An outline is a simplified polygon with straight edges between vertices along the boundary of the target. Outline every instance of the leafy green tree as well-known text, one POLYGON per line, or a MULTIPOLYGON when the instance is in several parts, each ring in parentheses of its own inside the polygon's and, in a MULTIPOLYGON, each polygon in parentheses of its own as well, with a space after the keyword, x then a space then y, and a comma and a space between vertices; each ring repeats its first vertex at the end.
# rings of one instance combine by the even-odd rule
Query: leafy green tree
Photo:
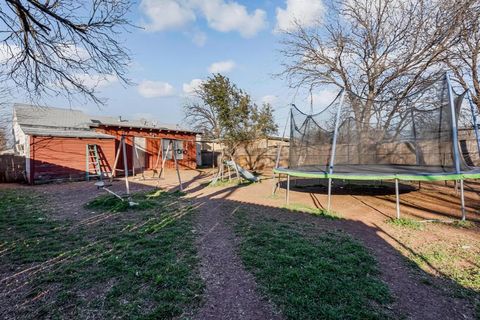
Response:
POLYGON ((202 83, 195 92, 194 100, 187 103, 184 107, 185 117, 192 127, 202 132, 206 138, 218 140, 226 146, 225 152, 230 156, 234 155, 237 148, 257 139, 266 137, 277 132, 277 126, 274 121, 272 109, 269 104, 265 104, 260 107, 252 101, 250 95, 232 83, 228 77, 220 74, 214 74, 202 83))

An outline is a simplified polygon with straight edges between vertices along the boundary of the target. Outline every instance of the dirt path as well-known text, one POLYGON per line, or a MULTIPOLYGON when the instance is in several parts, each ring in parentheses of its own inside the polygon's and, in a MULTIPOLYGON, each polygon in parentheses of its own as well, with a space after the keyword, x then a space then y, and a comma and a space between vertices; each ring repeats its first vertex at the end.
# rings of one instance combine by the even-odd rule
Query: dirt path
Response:
POLYGON ((214 202, 204 202, 197 203, 200 205, 197 217, 197 246, 201 260, 200 273, 206 285, 205 298, 205 303, 194 318, 199 319, 249 319, 253 320, 282 319, 279 315, 275 313, 271 305, 259 296, 253 276, 246 271, 240 259, 235 252, 235 242, 233 232, 226 222, 228 216, 234 214, 238 207, 233 208, 222 201, 214 202))

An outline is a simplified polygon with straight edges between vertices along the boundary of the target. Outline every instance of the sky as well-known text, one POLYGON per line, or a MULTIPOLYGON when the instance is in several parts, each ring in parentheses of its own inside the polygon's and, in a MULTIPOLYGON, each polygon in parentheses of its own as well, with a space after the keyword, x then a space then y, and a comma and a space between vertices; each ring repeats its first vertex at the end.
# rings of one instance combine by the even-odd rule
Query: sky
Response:
MULTIPOLYGON (((191 97, 191 91, 212 73, 221 73, 227 76, 239 87, 247 91, 257 103, 268 102, 272 104, 276 122, 283 127, 287 117, 290 103, 294 103, 307 112, 310 107, 310 97, 288 87, 287 81, 275 76, 282 70, 281 63, 283 59, 279 51, 282 35, 277 31, 294 29, 293 19, 298 19, 304 26, 311 26, 320 21, 325 11, 325 7, 321 0, 139 0, 133 5, 129 17, 132 23, 142 28, 134 28, 121 36, 126 48, 130 51, 132 60, 128 75, 134 84, 128 87, 113 78, 100 83, 99 95, 107 100, 106 104, 100 107, 94 103, 80 104, 74 102, 70 105, 60 98, 45 99, 50 106, 80 109, 92 114, 119 116, 129 119, 141 118, 154 119, 162 123, 183 123, 184 116, 182 107, 191 97)), ((314 93, 316 107, 324 105, 334 98, 335 92, 319 91, 314 93)), ((17 102, 22 102, 20 97, 16 97, 17 102)))

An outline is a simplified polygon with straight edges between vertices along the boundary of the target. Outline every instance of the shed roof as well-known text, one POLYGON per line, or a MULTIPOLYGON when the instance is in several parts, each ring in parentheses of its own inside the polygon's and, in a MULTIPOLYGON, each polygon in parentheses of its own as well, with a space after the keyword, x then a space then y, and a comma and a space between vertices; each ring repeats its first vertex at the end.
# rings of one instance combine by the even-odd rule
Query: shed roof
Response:
POLYGON ((89 115, 80 110, 39 106, 15 103, 14 110, 17 121, 20 126, 25 133, 33 135, 65 136, 72 137, 83 137, 102 138, 113 137, 108 135, 95 132, 92 128, 102 126, 126 127, 131 128, 149 129, 163 131, 175 131, 186 132, 196 134, 197 132, 169 124, 160 124, 155 121, 145 119, 137 120, 128 120, 107 116, 103 116, 89 115))
POLYGON ((114 139, 114 136, 90 130, 71 130, 73 129, 66 130, 51 128, 44 128, 26 127, 22 127, 25 134, 33 136, 52 137, 60 137, 85 138, 108 139, 114 139))

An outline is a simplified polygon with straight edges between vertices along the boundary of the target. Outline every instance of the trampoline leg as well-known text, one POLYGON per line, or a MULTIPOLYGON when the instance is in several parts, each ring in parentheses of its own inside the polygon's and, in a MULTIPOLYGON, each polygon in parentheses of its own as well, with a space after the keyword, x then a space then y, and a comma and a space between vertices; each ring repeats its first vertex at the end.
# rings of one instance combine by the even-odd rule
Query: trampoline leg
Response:
POLYGON ((277 184, 277 178, 275 172, 273 176, 273 182, 272 195, 273 197, 276 193, 276 190, 278 185, 277 184))
POLYGON ((290 183, 290 175, 287 175, 287 180, 286 195, 286 204, 289 205, 289 199, 290 183))
POLYGON ((464 179, 460 180, 460 184, 461 202, 461 207, 462 217, 462 221, 465 221, 466 219, 465 199, 464 197, 464 179))
POLYGON ((327 211, 330 211, 331 205, 331 184, 332 180, 330 177, 328 180, 328 198, 327 207, 327 211))
POLYGON ((396 202, 396 218, 399 219, 400 219, 400 205, 399 188, 399 183, 398 179, 395 179, 395 184, 396 202))

